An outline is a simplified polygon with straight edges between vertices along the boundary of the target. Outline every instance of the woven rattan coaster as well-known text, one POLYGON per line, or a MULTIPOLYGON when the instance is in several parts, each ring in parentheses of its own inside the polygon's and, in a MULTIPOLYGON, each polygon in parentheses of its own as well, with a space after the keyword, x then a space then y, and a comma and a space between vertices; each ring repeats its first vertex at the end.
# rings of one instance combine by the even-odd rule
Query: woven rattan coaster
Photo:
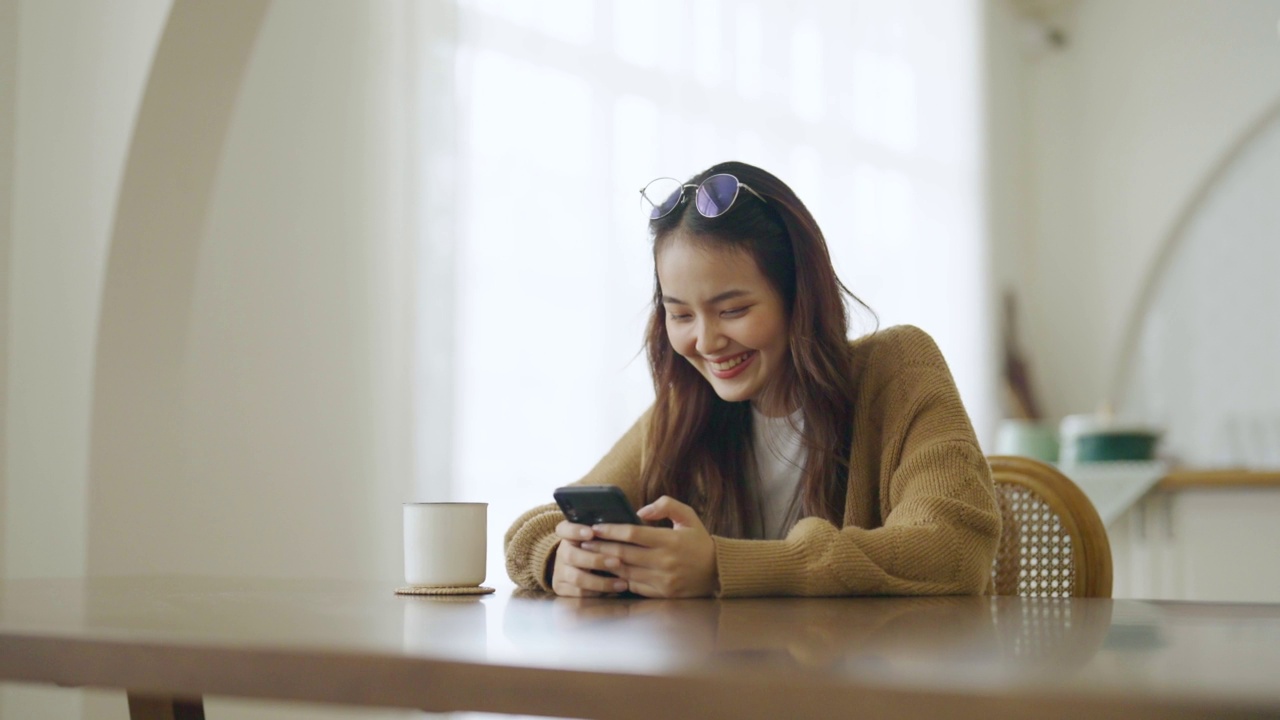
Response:
POLYGON ((482 595, 495 592, 495 588, 482 586, 446 587, 404 586, 396 589, 396 594, 419 595, 482 595))

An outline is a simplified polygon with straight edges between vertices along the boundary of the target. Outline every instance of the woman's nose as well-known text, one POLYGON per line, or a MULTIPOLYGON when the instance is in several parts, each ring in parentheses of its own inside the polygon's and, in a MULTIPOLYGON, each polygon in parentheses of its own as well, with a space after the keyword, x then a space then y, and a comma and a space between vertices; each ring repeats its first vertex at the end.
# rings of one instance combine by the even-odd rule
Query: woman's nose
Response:
POLYGON ((712 355, 727 345, 727 340, 719 330, 718 323, 713 320, 701 322, 696 339, 695 348, 700 355, 712 355))

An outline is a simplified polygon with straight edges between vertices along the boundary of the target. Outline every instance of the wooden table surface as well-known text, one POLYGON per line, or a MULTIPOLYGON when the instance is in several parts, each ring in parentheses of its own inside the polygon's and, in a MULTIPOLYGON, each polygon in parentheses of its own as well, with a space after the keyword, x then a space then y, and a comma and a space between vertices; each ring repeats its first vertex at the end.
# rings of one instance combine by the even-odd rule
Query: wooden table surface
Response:
POLYGON ((0 583, 0 680, 126 689, 134 717, 202 717, 201 696, 214 695, 415 708, 436 712, 465 710, 598 718, 710 717, 761 718, 875 717, 1028 718, 1280 717, 1280 605, 1261 605, 963 597, 656 601, 637 599, 560 600, 501 588, 495 596, 451 599, 394 595, 392 585, 371 583, 180 578, 106 578, 89 580, 17 580, 0 583))

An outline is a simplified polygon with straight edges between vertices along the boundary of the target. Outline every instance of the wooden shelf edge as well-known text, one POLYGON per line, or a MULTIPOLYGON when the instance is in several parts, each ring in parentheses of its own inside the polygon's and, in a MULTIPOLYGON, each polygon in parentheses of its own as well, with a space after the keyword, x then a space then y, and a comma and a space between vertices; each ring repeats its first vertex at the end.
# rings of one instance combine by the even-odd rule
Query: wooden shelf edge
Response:
POLYGON ((1227 469, 1199 470, 1180 469, 1170 471, 1156 486, 1156 490, 1173 491, 1190 489, 1239 488, 1280 488, 1280 471, 1253 471, 1245 469, 1227 469))

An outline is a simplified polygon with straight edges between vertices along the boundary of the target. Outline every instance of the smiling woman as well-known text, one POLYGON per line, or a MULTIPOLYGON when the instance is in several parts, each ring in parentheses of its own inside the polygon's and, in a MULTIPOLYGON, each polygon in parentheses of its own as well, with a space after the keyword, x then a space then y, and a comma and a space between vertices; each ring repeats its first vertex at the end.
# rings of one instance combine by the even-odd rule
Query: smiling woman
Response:
POLYGON ((535 508, 518 519, 506 535, 507 570, 519 585, 577 596, 629 592, 652 597, 978 593, 987 588, 1000 527, 990 472, 949 371, 931 338, 912 326, 893 328, 848 342, 846 299, 859 302, 836 277, 822 232, 802 201, 779 178, 751 165, 729 161, 715 166, 664 193, 643 192, 652 209, 655 286, 645 343, 656 396, 654 405, 580 483, 618 485, 648 525, 578 525, 562 519, 554 505, 535 508))
MULTIPOLYGON (((636 352, 646 326, 653 272, 651 249, 637 215, 649 215, 636 190, 650 179, 673 175, 682 180, 724 158, 738 158, 782 175, 823 223, 836 271, 889 325, 909 323, 927 329, 945 354, 980 437, 996 426, 998 389, 988 358, 991 341, 982 203, 980 3, 973 0, 868 1, 662 0, 459 0, 457 7, 457 53, 429 52, 431 77, 456 89, 450 104, 414 127, 427 151, 419 158, 427 194, 414 216, 423 222, 417 289, 415 482, 418 499, 489 500, 492 518, 505 526, 526 509, 550 499, 552 489, 586 473, 654 400, 651 376, 636 352)), ((426 16, 417 33, 446 34, 447 24, 426 16)), ((850 321, 856 335, 871 329, 871 318, 856 310, 850 321)), ((502 566, 501 543, 494 541, 489 566, 502 566)), ((407 4, 413 9, 451 4, 434 2, 407 4)))

